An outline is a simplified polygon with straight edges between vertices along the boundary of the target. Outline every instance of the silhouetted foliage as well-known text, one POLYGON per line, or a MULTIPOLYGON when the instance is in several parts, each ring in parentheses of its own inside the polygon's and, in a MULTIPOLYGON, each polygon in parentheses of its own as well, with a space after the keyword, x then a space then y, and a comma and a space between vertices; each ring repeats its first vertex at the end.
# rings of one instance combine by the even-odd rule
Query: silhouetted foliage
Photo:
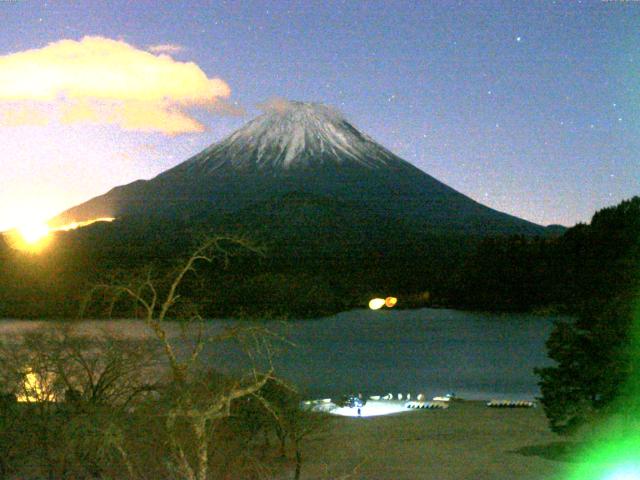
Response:
POLYGON ((548 356, 558 363, 555 367, 536 369, 536 373, 540 376, 541 400, 552 429, 559 433, 572 433, 580 426, 595 419, 600 413, 606 413, 608 407, 618 397, 630 371, 632 359, 628 356, 629 342, 629 333, 633 313, 628 301, 619 301, 606 304, 592 305, 588 311, 583 311, 577 323, 558 322, 547 342, 548 356))
POLYGON ((637 350, 632 350, 634 311, 638 304, 640 252, 640 198, 636 197, 615 207, 602 210, 595 214, 590 226, 578 226, 566 233, 559 245, 562 252, 575 254, 568 263, 574 282, 566 285, 567 290, 572 292, 572 301, 579 302, 577 320, 557 323, 547 343, 550 358, 557 362, 557 366, 535 370, 541 379, 542 403, 553 430, 562 433, 572 433, 578 427, 607 412, 613 401, 619 397, 630 373, 637 369, 637 350))
MULTIPOLYGON (((290 438, 294 452, 296 476, 300 472, 302 460, 300 442, 316 423, 302 422, 298 407, 300 400, 294 390, 276 379, 271 358, 281 337, 259 325, 235 325, 211 334, 205 332, 203 319, 180 299, 196 276, 196 266, 226 261, 238 247, 256 254, 262 251, 246 240, 227 237, 213 237, 205 241, 163 281, 156 281, 152 274, 94 286, 87 302, 89 307, 97 293, 110 310, 124 297, 131 300, 149 335, 141 342, 125 342, 103 333, 88 337, 73 329, 77 324, 49 324, 48 328, 0 343, 0 391, 9 393, 0 398, 0 447, 10 440, 13 445, 0 455, 0 473, 9 472, 21 478, 180 478, 188 480, 206 480, 210 478, 273 478, 289 467, 277 460, 276 451, 286 456, 285 440, 290 438), (211 357, 201 358, 203 350, 227 341, 236 342, 248 361, 245 374, 222 374, 210 367, 211 357), (178 321, 181 327, 181 341, 178 345, 170 331, 169 318, 178 321), (276 436, 280 447, 271 448, 269 441, 260 446, 255 438, 261 433, 266 439, 276 436)), ((219 349, 217 355, 225 355, 225 350, 219 349)))
MULTIPOLYGON (((276 315, 294 318, 316 317, 365 306, 372 295, 391 293, 400 299, 397 307, 436 306, 497 311, 524 311, 577 312, 586 299, 596 296, 606 297, 628 281, 629 269, 624 269, 622 253, 632 248, 634 229, 629 213, 637 209, 637 198, 595 214, 591 225, 578 224, 562 233, 560 228, 550 228, 550 236, 476 237, 437 231, 424 226, 359 210, 350 211, 328 198, 292 194, 233 213, 207 213, 189 218, 125 217, 110 224, 96 224, 78 231, 58 233, 45 255, 31 255, 15 251, 0 242, 0 314, 6 317, 46 318, 75 317, 88 286, 140 273, 151 264, 156 278, 170 277, 176 259, 188 254, 201 237, 196 233, 212 231, 248 237, 266 248, 265 256, 257 261, 240 253, 228 267, 205 266, 189 283, 189 295, 207 317, 276 315), (426 290, 430 293, 428 301, 417 301, 426 290), (627 217, 626 224, 619 223, 621 215, 627 217)), ((116 316, 132 315, 126 304, 115 309, 116 316)))

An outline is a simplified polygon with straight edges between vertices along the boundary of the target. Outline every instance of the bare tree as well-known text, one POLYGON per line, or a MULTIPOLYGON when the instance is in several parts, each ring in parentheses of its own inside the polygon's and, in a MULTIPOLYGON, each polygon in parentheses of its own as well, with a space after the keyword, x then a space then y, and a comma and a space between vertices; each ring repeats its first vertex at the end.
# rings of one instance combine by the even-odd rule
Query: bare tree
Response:
POLYGON ((156 388, 149 380, 155 378, 157 354, 148 345, 133 343, 106 333, 99 338, 86 338, 75 331, 75 324, 50 324, 13 341, 0 343, 0 382, 5 390, 18 401, 10 412, 18 423, 4 433, 13 437, 13 442, 31 461, 24 460, 22 464, 37 463, 42 473, 49 478, 82 475, 98 476, 102 470, 103 457, 110 450, 118 451, 118 446, 110 441, 115 431, 121 431, 127 407, 140 395, 156 388))
POLYGON ((195 334, 186 354, 180 353, 170 336, 166 323, 181 299, 180 289, 187 276, 194 273, 197 263, 211 263, 217 260, 226 265, 233 254, 239 249, 261 255, 263 251, 247 240, 230 237, 214 237, 204 242, 176 271, 164 290, 158 287, 158 283, 149 273, 140 281, 119 285, 107 284, 96 286, 91 293, 102 291, 111 295, 109 304, 112 306, 123 297, 129 297, 140 309, 142 318, 160 343, 168 364, 170 373, 169 401, 166 412, 162 412, 171 452, 170 467, 174 475, 187 480, 204 480, 208 478, 213 445, 211 441, 212 433, 218 423, 230 415, 232 403, 244 397, 257 394, 274 375, 271 359, 272 352, 271 341, 274 336, 265 329, 257 327, 232 327, 214 337, 205 338, 202 318, 193 308, 185 319, 181 315, 180 321, 195 329, 195 334), (203 373, 200 357, 206 342, 232 340, 239 341, 248 355, 252 365, 249 373, 235 380, 212 384, 203 373), (257 355, 267 360, 265 371, 259 371, 257 355))
POLYGON ((258 435, 280 434, 283 452, 287 439, 296 450, 298 477, 301 463, 299 443, 311 425, 298 414, 299 399, 293 388, 275 376, 271 359, 282 337, 260 325, 236 322, 222 329, 209 327, 189 301, 190 288, 197 279, 195 268, 200 263, 225 264, 242 250, 261 255, 262 250, 245 241, 227 237, 217 237, 204 243, 169 276, 154 277, 149 271, 126 282, 106 283, 93 288, 86 304, 91 308, 101 304, 111 312, 127 303, 134 306, 152 339, 137 341, 105 331, 85 331, 79 323, 55 324, 0 344, 0 385, 7 394, 0 413, 18 422, 0 422, 0 445, 9 440, 13 449, 0 456, 0 472, 38 478, 178 478, 188 480, 203 480, 211 478, 271 478, 287 466, 269 455, 277 450, 258 445, 258 435), (231 351, 220 342, 233 342, 234 363, 239 350, 245 357, 244 375, 223 372, 211 366, 231 351))

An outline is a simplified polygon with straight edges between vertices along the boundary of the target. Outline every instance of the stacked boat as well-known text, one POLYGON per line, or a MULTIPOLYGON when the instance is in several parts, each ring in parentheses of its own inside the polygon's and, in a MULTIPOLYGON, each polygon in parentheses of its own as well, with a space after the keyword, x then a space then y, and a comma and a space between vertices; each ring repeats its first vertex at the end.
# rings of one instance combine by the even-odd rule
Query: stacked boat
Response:
POLYGON ((492 399, 491 401, 487 402, 486 406, 492 408, 533 408, 536 406, 535 402, 522 400, 500 400, 492 399))

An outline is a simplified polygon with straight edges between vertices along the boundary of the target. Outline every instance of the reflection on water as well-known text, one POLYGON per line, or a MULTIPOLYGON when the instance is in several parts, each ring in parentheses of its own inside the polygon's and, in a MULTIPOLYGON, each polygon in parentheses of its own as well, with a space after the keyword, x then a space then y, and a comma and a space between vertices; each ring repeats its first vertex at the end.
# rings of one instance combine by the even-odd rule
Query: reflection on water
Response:
MULTIPOLYGON (((320 397, 352 392, 361 392, 372 395, 393 392, 424 392, 428 398, 452 391, 462 398, 531 398, 539 394, 537 380, 532 371, 534 367, 548 365, 544 344, 551 330, 553 318, 524 315, 479 314, 449 310, 424 309, 408 310, 356 310, 321 319, 291 322, 285 326, 280 322, 266 322, 266 326, 285 335, 296 346, 289 346, 279 353, 274 363, 280 375, 292 381, 311 397, 320 397)), ((134 340, 155 341, 143 321, 128 320, 124 321, 84 321, 75 328, 78 335, 98 336, 105 332, 134 340)), ((242 365, 243 354, 235 346, 209 343, 203 351, 203 358, 214 368, 224 371, 233 371, 242 365)), ((47 322, 0 321, 0 337, 13 337, 38 328, 47 322)), ((186 332, 176 323, 168 324, 169 337, 186 352, 195 333, 186 332)), ((205 326, 206 335, 212 336, 237 323, 233 321, 208 321, 205 326)))

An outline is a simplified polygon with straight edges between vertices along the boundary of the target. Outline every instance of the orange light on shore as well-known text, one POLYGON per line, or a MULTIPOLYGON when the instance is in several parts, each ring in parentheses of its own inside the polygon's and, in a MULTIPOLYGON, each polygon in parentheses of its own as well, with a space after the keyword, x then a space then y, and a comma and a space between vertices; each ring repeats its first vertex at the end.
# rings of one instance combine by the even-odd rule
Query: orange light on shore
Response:
POLYGON ((392 296, 385 298, 385 303, 386 307, 390 308, 394 307, 397 303, 398 299, 395 297, 390 297, 392 296))

